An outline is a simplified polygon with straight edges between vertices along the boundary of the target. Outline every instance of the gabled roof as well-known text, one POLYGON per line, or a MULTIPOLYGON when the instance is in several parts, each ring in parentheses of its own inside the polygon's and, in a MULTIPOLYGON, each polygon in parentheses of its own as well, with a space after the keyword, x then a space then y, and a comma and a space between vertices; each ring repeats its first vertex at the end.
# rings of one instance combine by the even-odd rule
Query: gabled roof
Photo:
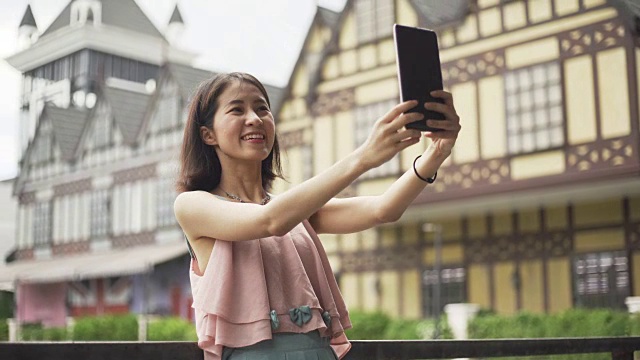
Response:
MULTIPOLYGON (((101 20, 102 24, 118 27, 164 39, 164 37, 144 13, 134 0, 102 0, 101 20)), ((69 26, 71 17, 71 8, 73 1, 71 1, 58 16, 54 21, 44 32, 42 36, 45 36, 59 29, 69 26)))
MULTIPOLYGON (((340 23, 340 19, 342 18, 342 13, 335 12, 325 8, 318 6, 316 8, 316 13, 307 31, 307 34, 304 41, 297 59, 291 73, 286 87, 282 91, 279 105, 276 112, 273 113, 277 115, 283 102, 287 99, 291 92, 292 82, 298 68, 303 60, 306 49, 311 37, 312 30, 318 23, 326 26, 332 30, 331 36, 333 38, 338 31, 338 27, 340 23)), ((318 68, 324 59, 324 55, 328 50, 329 46, 326 46, 322 53, 318 68)), ((327 45, 331 43, 330 40, 327 45)), ((347 8, 348 2, 345 8, 347 8)))
POLYGON ((149 103, 150 95, 135 91, 105 86, 103 90, 104 95, 111 108, 112 114, 123 138, 124 143, 130 145, 135 143, 142 127, 144 117, 149 103))
POLYGON ((210 71, 176 63, 169 63, 163 68, 177 83, 180 89, 182 95, 185 101, 189 100, 197 87, 200 83, 208 79, 214 75, 214 73, 210 71))
POLYGON ((617 9, 620 15, 624 20, 628 28, 636 35, 640 35, 640 3, 636 0, 608 0, 609 4, 617 9))
POLYGON ((176 6, 173 12, 169 21, 169 24, 174 23, 179 23, 184 24, 181 14, 177 5, 176 3, 176 6))
POLYGON ((37 25, 31 9, 31 5, 28 5, 21 21, 19 27, 26 26, 32 26, 37 28, 37 25))
POLYGON ((86 126, 90 111, 85 109, 80 109, 72 107, 66 108, 60 108, 47 102, 42 113, 40 123, 46 116, 52 123, 53 133, 55 140, 61 151, 64 160, 71 160, 75 158, 77 149, 83 132, 86 126))
POLYGON ((452 25, 461 22, 468 13, 471 4, 471 0, 449 0, 445 1, 437 0, 411 0, 411 3, 420 16, 424 19, 425 26, 429 28, 438 28, 444 26, 452 25))

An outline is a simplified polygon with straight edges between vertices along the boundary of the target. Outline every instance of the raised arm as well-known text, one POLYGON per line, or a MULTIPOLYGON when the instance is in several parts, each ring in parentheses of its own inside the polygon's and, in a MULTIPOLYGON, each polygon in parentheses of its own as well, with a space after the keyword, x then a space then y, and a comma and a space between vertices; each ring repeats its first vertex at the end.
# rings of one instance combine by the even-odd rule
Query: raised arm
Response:
POLYGON ((377 121, 368 140, 351 154, 320 174, 296 186, 276 197, 265 206, 253 204, 228 202, 217 198, 212 194, 202 191, 187 192, 179 194, 174 203, 174 210, 179 223, 192 240, 204 237, 232 241, 249 240, 267 236, 285 234, 296 225, 313 214, 364 172, 387 161, 403 149, 418 142, 420 137, 420 131, 404 129, 404 125, 422 118, 421 114, 412 113, 402 114, 417 105, 415 100, 399 104, 377 121))
MULTIPOLYGON (((309 219, 317 233, 332 233, 336 234, 349 233, 361 231, 383 223, 393 222, 399 219, 404 212, 418 195, 423 191, 427 183, 416 176, 413 167, 404 173, 385 193, 379 196, 367 196, 342 199, 332 199, 309 219)), ((427 109, 440 112, 445 115, 446 120, 428 120, 428 126, 443 129, 439 132, 428 133, 424 136, 434 139, 432 143, 422 156, 416 161, 415 170, 425 179, 433 176, 444 161, 450 155, 460 130, 460 120, 455 110, 451 94, 444 91, 434 91, 431 95, 444 99, 445 104, 433 103, 424 104, 427 109)))

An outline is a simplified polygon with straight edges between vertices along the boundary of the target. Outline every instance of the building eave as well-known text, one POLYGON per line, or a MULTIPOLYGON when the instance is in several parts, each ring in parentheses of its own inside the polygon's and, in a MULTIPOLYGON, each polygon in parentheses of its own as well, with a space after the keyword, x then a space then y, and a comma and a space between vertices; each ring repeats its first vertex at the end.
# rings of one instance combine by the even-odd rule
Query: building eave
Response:
POLYGON ((196 57, 194 53, 172 47, 165 41, 159 38, 108 25, 90 26, 64 28, 42 38, 29 48, 10 56, 5 59, 10 65, 22 72, 26 72, 55 60, 83 49, 91 49, 157 65, 169 61, 186 64, 191 64, 196 57))

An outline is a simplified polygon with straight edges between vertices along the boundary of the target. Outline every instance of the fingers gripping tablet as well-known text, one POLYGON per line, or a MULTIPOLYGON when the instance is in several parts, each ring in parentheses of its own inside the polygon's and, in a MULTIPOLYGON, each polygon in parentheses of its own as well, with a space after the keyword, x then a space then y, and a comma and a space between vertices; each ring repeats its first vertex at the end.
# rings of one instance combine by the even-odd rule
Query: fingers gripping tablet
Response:
POLYGON ((434 90, 442 90, 443 86, 437 39, 436 33, 430 30, 395 24, 393 29, 400 90, 401 101, 418 100, 419 104, 408 112, 420 112, 424 113, 424 119, 409 124, 405 127, 422 131, 441 131, 441 129, 432 128, 426 125, 426 120, 445 120, 445 116, 439 112, 424 109, 425 102, 434 102, 445 103, 442 99, 431 96, 430 92, 434 90))

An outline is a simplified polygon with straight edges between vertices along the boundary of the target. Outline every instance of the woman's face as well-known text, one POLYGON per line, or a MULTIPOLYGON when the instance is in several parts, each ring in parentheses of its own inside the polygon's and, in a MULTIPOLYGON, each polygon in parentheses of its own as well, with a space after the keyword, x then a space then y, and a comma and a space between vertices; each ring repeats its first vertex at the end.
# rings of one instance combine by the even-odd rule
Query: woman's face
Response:
POLYGON ((232 81, 218 98, 218 108, 214 116, 213 125, 214 145, 221 160, 225 157, 235 159, 261 161, 267 158, 273 147, 275 136, 275 128, 274 119, 266 99, 257 87, 248 82, 232 81))

